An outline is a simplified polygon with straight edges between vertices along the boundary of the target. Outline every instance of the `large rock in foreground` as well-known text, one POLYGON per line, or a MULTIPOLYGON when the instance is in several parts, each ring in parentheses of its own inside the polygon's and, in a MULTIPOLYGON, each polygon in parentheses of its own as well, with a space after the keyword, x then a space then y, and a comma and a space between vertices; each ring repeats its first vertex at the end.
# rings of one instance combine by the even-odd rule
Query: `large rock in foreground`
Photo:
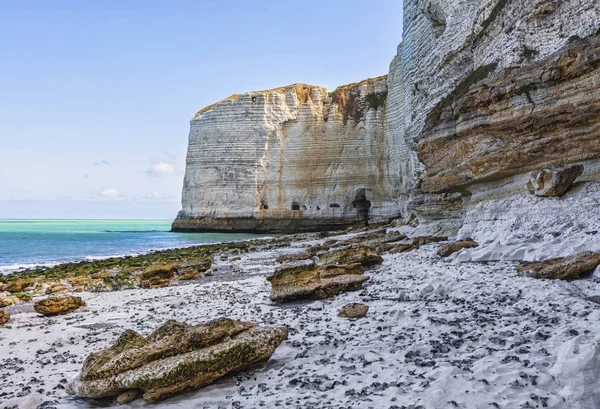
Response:
POLYGON ((554 259, 541 262, 527 263, 520 264, 517 268, 518 272, 531 275, 537 278, 556 279, 567 279, 576 278, 584 274, 594 271, 600 264, 600 253, 590 252, 585 252, 562 258, 554 259))
POLYGON ((312 260, 305 260, 284 265, 275 271, 276 272, 266 279, 271 283, 272 287, 270 298, 274 301, 282 302, 305 298, 319 299, 332 297, 342 292, 358 290, 369 277, 364 275, 364 268, 360 263, 319 266, 312 260))
POLYGON ((454 242, 441 245, 438 249, 437 255, 443 257, 447 257, 463 249, 468 248, 473 248, 478 247, 478 243, 474 241, 474 240, 470 238, 466 238, 466 239, 454 242))
POLYGON ((202 387, 229 373, 251 369, 264 365, 272 355, 277 347, 288 337, 288 330, 284 327, 260 327, 253 323, 236 321, 229 319, 223 319, 196 326, 169 321, 146 338, 131 330, 126 331, 111 347, 90 355, 85 360, 80 375, 67 386, 67 393, 78 397, 93 398, 115 397, 132 390, 142 390, 145 401, 152 402, 183 392, 202 387))
POLYGON ((43 315, 47 316, 64 315, 72 312, 87 304, 79 297, 71 296, 69 297, 55 297, 49 298, 36 302, 34 306, 35 311, 43 315))

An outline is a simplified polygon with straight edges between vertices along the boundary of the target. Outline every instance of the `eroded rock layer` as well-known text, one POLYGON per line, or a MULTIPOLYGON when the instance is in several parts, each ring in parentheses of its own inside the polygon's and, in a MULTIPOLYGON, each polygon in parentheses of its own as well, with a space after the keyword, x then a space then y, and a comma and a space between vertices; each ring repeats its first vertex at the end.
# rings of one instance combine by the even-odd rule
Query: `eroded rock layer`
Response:
POLYGON ((391 153, 395 148, 393 142, 386 139, 385 107, 388 90, 385 76, 338 88, 330 96, 324 88, 300 84, 282 88, 233 96, 201 111, 192 119, 182 202, 182 209, 173 225, 175 231, 224 231, 279 232, 327 229, 362 223, 367 219, 388 219, 400 215, 398 195, 399 171, 389 172, 389 167, 394 165, 391 153))

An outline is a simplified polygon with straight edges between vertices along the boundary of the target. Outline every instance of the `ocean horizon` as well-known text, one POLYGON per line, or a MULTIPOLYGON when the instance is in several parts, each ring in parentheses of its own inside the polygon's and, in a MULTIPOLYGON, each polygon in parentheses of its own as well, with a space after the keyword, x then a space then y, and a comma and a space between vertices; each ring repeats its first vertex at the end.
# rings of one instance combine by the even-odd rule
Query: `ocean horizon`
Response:
POLYGON ((133 256, 157 250, 162 250, 229 241, 250 239, 259 236, 251 234, 225 233, 178 233, 170 232, 172 220, 145 219, 0 219, 0 274, 7 274, 28 268, 40 266, 50 267, 61 263, 96 260, 113 257, 133 256))

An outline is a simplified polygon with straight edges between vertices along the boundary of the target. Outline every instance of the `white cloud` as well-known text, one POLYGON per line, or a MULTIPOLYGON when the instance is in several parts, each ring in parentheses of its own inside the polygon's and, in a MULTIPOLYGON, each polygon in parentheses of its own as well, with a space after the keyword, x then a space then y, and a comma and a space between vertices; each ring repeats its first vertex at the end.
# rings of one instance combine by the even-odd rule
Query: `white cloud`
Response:
POLYGON ((103 197, 117 198, 122 197, 122 194, 117 190, 113 188, 105 188, 99 192, 99 195, 103 197))
POLYGON ((171 175, 176 173, 174 165, 168 162, 163 161, 159 161, 153 164, 149 168, 146 173, 152 176, 156 176, 171 175))
POLYGON ((97 166, 108 166, 109 164, 110 163, 106 160, 102 160, 94 162, 94 165, 97 166))

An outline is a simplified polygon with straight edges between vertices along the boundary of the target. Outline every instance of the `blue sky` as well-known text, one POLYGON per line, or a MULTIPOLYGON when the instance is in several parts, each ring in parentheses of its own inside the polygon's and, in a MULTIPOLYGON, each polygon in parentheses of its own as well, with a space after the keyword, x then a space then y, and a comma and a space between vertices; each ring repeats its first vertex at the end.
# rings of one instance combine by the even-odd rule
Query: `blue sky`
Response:
POLYGON ((199 109, 232 94, 302 82, 330 88, 386 73, 402 35, 402 0, 380 0, 375 3, 357 0, 201 1, 97 1, 5 1, 0 9, 0 41, 2 56, 0 68, 0 218, 174 218, 179 207, 190 118, 199 109))

